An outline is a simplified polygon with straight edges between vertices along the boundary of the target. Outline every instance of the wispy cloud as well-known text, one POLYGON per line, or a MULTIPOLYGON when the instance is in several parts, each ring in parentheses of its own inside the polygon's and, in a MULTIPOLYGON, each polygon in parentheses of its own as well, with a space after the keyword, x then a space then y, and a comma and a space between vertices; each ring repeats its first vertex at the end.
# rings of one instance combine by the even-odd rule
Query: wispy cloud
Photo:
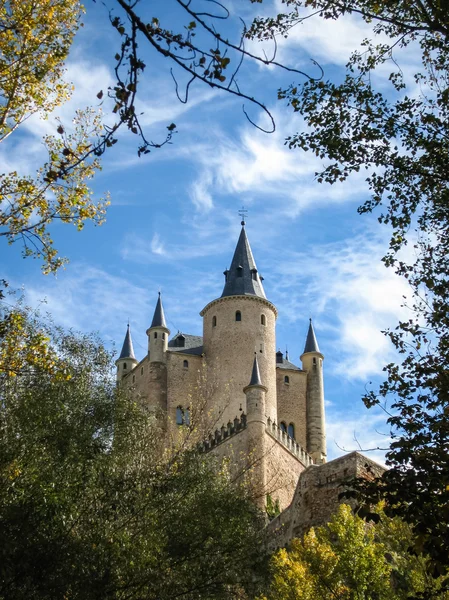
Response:
POLYGON ((395 324, 406 309, 402 308, 403 299, 410 291, 405 281, 394 274, 393 270, 386 268, 380 260, 386 248, 386 238, 380 233, 367 232, 337 242, 312 246, 303 253, 285 252, 283 261, 272 266, 278 273, 276 295, 284 313, 293 321, 307 317, 303 312, 303 306, 317 319, 318 327, 326 336, 331 347, 340 349, 332 355, 333 372, 342 377, 352 379, 364 379, 380 372, 386 361, 395 357, 392 346, 381 331, 395 324), (293 291, 298 289, 302 290, 300 297, 293 291))

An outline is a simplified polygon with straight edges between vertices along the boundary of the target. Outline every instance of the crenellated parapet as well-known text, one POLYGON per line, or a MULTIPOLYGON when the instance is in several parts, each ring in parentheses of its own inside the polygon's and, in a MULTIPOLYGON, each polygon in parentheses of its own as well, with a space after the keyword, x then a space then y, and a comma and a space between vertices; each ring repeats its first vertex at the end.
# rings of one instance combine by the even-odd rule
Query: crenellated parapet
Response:
POLYGON ((288 450, 302 462, 305 467, 314 464, 312 457, 293 439, 282 429, 275 422, 268 418, 267 421, 266 430, 272 437, 278 441, 288 450))
POLYGON ((223 424, 220 429, 216 429, 214 433, 210 433, 209 437, 205 440, 199 443, 197 447, 200 452, 208 452, 230 438, 245 430, 247 426, 247 417, 245 413, 242 413, 240 418, 236 416, 233 421, 229 421, 226 426, 223 424))

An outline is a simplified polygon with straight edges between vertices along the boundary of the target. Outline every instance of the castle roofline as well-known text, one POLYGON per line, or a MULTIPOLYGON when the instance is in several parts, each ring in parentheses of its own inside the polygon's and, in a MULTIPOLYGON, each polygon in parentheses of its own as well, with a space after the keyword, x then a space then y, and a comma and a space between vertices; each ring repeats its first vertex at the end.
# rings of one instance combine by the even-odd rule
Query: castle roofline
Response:
POLYGON ((128 323, 127 330, 122 348, 120 355, 118 360, 123 359, 129 359, 136 360, 134 352, 133 346, 129 324, 128 323))
POLYGON ((224 272, 226 279, 224 288, 222 293, 222 297, 233 296, 248 295, 266 298, 262 283, 263 278, 258 273, 256 265, 246 233, 244 225, 244 221, 242 221, 242 227, 231 264, 230 269, 224 272))
POLYGON ((151 329, 155 327, 164 328, 168 330, 166 323, 164 311, 161 298, 161 294, 159 291, 158 295, 158 299, 150 328, 151 329))
POLYGON ((277 307, 265 298, 248 294, 248 295, 242 294, 244 295, 238 295, 222 297, 216 299, 208 303, 199 314, 202 318, 205 314, 212 306, 221 302, 225 302, 237 299, 241 300, 245 300, 256 301, 261 303, 271 309, 274 313, 276 319, 278 314, 277 307))

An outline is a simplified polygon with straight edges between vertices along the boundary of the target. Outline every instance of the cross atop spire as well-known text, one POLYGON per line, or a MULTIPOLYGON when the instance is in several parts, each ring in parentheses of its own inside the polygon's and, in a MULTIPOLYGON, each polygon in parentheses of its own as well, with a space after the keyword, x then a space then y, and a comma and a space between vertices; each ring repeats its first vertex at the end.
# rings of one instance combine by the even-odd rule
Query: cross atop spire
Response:
POLYGON ((232 261, 230 269, 224 272, 226 279, 222 297, 241 295, 251 295, 266 298, 262 283, 263 278, 258 273, 244 226, 244 221, 242 221, 242 228, 232 261))
POLYGON ((238 212, 241 218, 241 225, 244 226, 245 224, 245 218, 248 211, 243 205, 242 207, 238 212))

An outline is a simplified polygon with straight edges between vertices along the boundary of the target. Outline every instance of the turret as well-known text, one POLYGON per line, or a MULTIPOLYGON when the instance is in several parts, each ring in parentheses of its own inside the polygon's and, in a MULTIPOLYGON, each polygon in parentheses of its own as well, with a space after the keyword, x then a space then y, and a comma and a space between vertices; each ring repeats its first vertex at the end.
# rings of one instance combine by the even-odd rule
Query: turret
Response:
POLYGON ((250 382, 243 390, 246 396, 247 414, 248 446, 248 472, 250 476, 250 484, 252 485, 257 504, 263 511, 265 508, 265 497, 267 489, 267 479, 266 460, 267 452, 265 446, 265 432, 267 420, 266 413, 266 394, 268 390, 262 383, 259 369, 257 353, 254 358, 252 372, 250 382))
POLYGON ((268 390, 261 382, 259 367, 256 352, 254 359, 252 373, 249 385, 244 388, 243 390, 246 396, 247 416, 247 424, 254 423, 258 423, 263 424, 263 431, 264 431, 267 419, 266 414, 265 397, 268 390))
POLYGON ((170 332, 166 325, 165 316, 160 293, 159 291, 158 299, 150 328, 146 332, 148 339, 148 345, 149 359, 150 363, 161 362, 165 362, 168 343, 168 337, 170 332))
POLYGON ((137 359, 135 357, 129 324, 128 323, 127 330, 121 352, 119 357, 115 363, 117 367, 116 379, 119 381, 129 373, 138 363, 137 359))
POLYGON ((225 270, 225 282, 222 294, 206 306, 200 314, 203 318, 203 335, 204 353, 207 358, 208 378, 214 388, 210 401, 212 409, 223 415, 225 421, 234 419, 241 407, 245 410, 246 398, 242 390, 247 384, 247 376, 246 365, 252 364, 255 350, 257 353, 258 367, 267 389, 265 400, 266 415, 275 421, 277 417, 276 392, 276 372, 273 357, 275 353, 275 324, 277 313, 275 306, 266 298, 261 278, 255 262, 243 222, 242 227, 229 270, 225 270))
POLYGON ((317 465, 326 461, 326 446, 325 423, 324 397, 323 374, 323 363, 324 357, 319 349, 312 322, 311 318, 304 350, 301 359, 303 368, 307 373, 307 398, 306 403, 307 411, 307 450, 317 465))

